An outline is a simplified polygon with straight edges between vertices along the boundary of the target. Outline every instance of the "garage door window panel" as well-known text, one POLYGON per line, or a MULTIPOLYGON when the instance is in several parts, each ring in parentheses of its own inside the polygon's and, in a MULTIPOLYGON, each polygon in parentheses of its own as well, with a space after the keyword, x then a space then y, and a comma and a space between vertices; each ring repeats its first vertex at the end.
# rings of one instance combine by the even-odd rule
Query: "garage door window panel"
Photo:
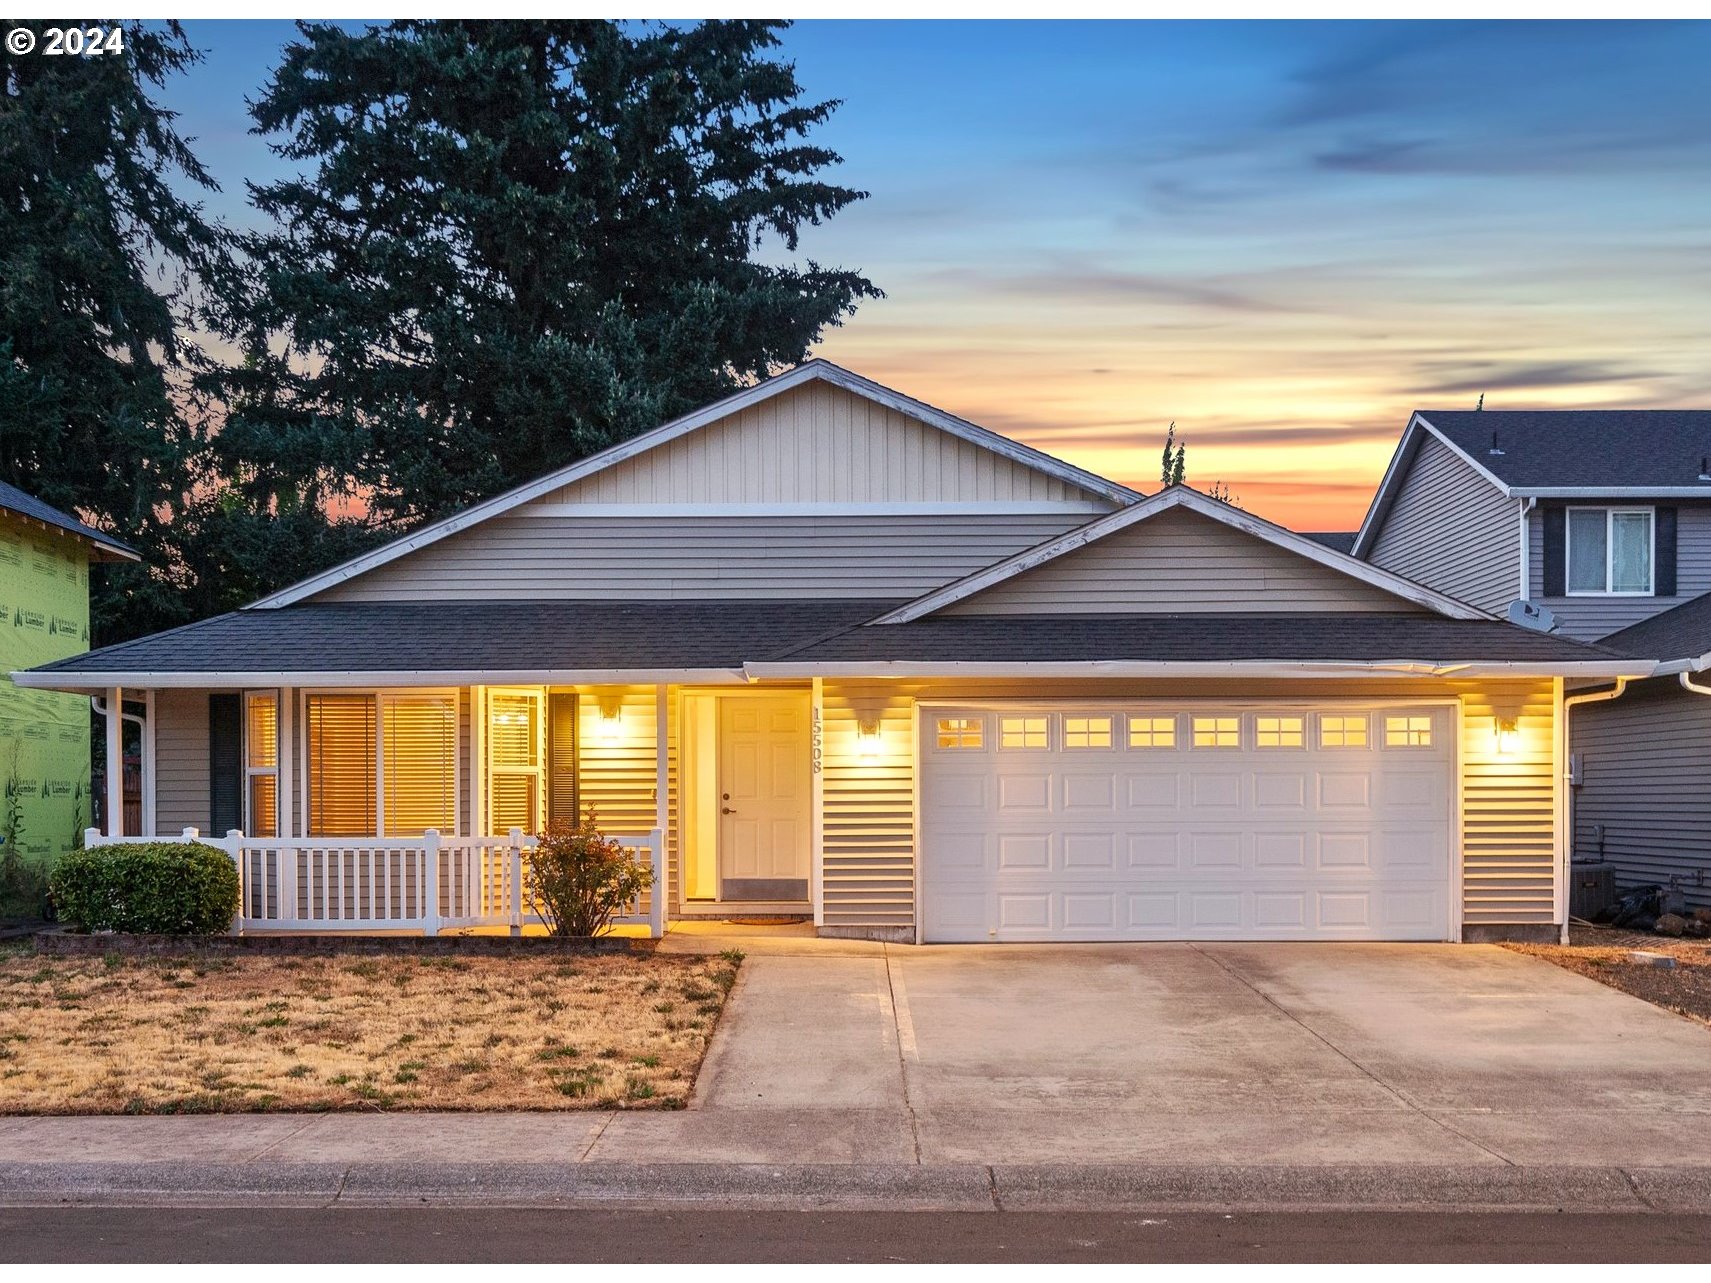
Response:
POLYGON ((1109 716, 1072 716, 1064 717, 1064 744, 1066 749, 1110 749, 1113 745, 1113 719, 1109 716))
POLYGON ((1192 719, 1193 741, 1194 748, 1239 748, 1241 743, 1240 718, 1235 716, 1197 716, 1192 719))
POLYGON ((1043 716, 1000 717, 999 745, 1001 749, 1015 750, 1020 749, 1045 749, 1049 747, 1049 719, 1043 716))
POLYGON ((1130 748, 1176 748, 1176 717, 1132 716, 1128 720, 1128 740, 1130 748))
POLYGON ((1319 717, 1319 744, 1321 748, 1366 748, 1368 744, 1368 718, 1364 715, 1336 715, 1324 714, 1319 717))
POLYGON ((1257 715, 1255 721, 1255 746, 1262 749, 1291 748, 1301 748, 1305 746, 1304 717, 1298 716, 1257 715))
POLYGON ((1432 718, 1428 715, 1394 715, 1385 717, 1385 747, 1390 748, 1430 748, 1433 742, 1433 731, 1432 718))
POLYGON ((984 748, 984 719, 976 718, 937 718, 936 729, 936 741, 938 749, 953 750, 980 750, 984 748))

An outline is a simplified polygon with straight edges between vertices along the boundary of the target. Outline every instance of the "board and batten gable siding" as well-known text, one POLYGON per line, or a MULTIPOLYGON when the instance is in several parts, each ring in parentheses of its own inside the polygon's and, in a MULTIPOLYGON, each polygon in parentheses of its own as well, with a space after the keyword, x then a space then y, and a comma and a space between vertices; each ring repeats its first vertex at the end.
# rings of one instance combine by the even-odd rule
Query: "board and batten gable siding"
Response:
POLYGON ((1674 506, 1677 512, 1677 590, 1675 596, 1544 596, 1543 504, 1529 514, 1529 577, 1531 598, 1556 614, 1560 634, 1580 640, 1594 641, 1711 591, 1711 504, 1666 499, 1650 503, 1642 500, 1601 502, 1594 500, 1584 501, 1591 506, 1655 507, 1674 506))
POLYGON ((347 601, 543 599, 898 598, 919 595, 1044 541, 1117 506, 1110 500, 832 385, 814 382, 727 417, 324 590, 313 600, 347 601))
POLYGON ((1549 679, 1468 682, 1405 680, 1297 681, 1209 680, 1110 682, 1054 680, 945 682, 825 679, 823 704, 824 924, 834 932, 913 939, 915 883, 914 748, 916 700, 958 702, 1007 699, 1101 701, 1227 699, 1249 704, 1304 701, 1458 699, 1462 716, 1462 921, 1467 927, 1555 923, 1557 858, 1554 687, 1549 679), (1493 722, 1495 717, 1516 718, 1522 747, 1511 757, 1497 756, 1493 722), (880 748, 875 760, 864 759, 856 732, 863 723, 880 728, 880 748))
POLYGON ((1605 861, 1613 866, 1618 889, 1657 883, 1675 887, 1690 907, 1711 908, 1711 698, 1682 690, 1674 677, 1633 683, 1619 699, 1582 705, 1569 711, 1571 750, 1580 756, 1582 780, 1573 793, 1573 851, 1576 861, 1605 861))
POLYGON ((1344 573, 1201 514, 1178 507, 1152 516, 976 593, 939 611, 946 616, 1083 613, 1225 613, 1344 611, 1425 614, 1426 608, 1344 573))
POLYGON ((1498 615, 1519 595, 1520 529, 1519 506, 1435 436, 1422 432, 1421 442, 1366 559, 1376 565, 1498 615))

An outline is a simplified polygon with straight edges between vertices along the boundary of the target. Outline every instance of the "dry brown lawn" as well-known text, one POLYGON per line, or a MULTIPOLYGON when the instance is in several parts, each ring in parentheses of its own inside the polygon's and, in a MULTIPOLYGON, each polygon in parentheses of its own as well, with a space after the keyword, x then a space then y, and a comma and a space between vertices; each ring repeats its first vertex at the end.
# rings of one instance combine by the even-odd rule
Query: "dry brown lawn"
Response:
POLYGON ((1568 946, 1512 943, 1505 947, 1541 958, 1696 1021, 1711 1025, 1711 945, 1701 940, 1678 939, 1614 928, 1574 925, 1568 946), (1635 950, 1668 954, 1676 960, 1675 968, 1665 969, 1634 962, 1629 955, 1635 950))
POLYGON ((478 957, 385 955, 257 956, 236 955, 63 957, 0 950, 0 1114, 239 1112, 279 1110, 547 1110, 683 1106, 741 955, 708 958, 624 954, 478 957))

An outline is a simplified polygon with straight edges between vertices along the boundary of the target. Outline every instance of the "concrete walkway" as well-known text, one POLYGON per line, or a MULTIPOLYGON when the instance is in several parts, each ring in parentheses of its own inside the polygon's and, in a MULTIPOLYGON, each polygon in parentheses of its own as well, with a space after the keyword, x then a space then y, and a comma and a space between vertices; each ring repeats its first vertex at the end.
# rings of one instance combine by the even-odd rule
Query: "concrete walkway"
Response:
POLYGON ((745 963, 687 1109, 539 1115, 366 1115, 0 1119, 0 1202, 371 1200, 866 1207, 1143 1206, 1711 1207, 1711 1031, 1551 965, 1497 948, 1460 946, 1188 945, 922 949, 777 937, 744 937, 745 963))

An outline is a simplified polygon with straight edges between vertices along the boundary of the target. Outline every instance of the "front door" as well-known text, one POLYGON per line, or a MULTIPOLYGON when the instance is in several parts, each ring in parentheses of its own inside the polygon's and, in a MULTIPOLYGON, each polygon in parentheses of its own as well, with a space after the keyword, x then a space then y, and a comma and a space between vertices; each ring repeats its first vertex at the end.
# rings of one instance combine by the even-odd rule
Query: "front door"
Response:
POLYGON ((719 854, 721 900, 800 901, 808 899, 810 847, 810 775, 808 725, 809 703, 805 694, 724 697, 719 700, 719 854))

